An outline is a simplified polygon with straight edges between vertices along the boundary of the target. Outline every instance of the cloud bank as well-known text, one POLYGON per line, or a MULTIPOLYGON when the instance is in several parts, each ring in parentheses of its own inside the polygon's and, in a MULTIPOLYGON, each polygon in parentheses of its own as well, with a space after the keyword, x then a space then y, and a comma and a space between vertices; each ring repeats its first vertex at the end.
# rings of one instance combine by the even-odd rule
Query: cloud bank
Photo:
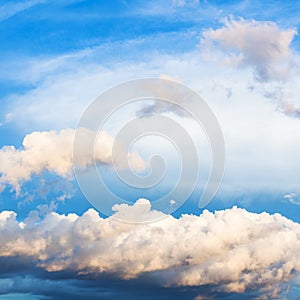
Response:
POLYGON ((290 46, 293 39, 297 32, 293 29, 281 30, 276 23, 272 22, 239 19, 239 20, 230 19, 225 21, 224 27, 217 29, 209 29, 204 31, 201 43, 202 47, 207 53, 219 51, 223 54, 225 62, 231 65, 242 67, 250 66, 254 68, 255 75, 259 80, 266 81, 273 79, 281 80, 286 79, 291 73, 293 65, 293 58, 290 46))
MULTIPOLYGON (((75 129, 65 129, 58 132, 54 131, 41 131, 34 132, 25 136, 21 148, 17 149, 13 146, 5 146, 0 149, 0 187, 4 188, 7 184, 12 186, 18 194, 20 191, 20 186, 22 182, 30 180, 31 176, 36 174, 40 174, 44 171, 53 172, 62 177, 66 177, 72 175, 73 163, 72 159, 73 151, 73 144, 75 133, 75 129)), ((114 138, 109 135, 105 131, 101 131, 98 135, 96 142, 94 155, 96 163, 112 164, 112 152, 115 142, 114 138)), ((136 153, 129 153, 128 158, 130 165, 134 170, 139 171, 144 170, 146 165, 142 158, 136 153)), ((79 167, 87 167, 94 163, 94 158, 87 153, 83 142, 82 148, 80 154, 79 167)), ((87 129, 79 128, 80 132, 88 139, 94 133, 87 129)), ((116 155, 121 154, 122 148, 118 147, 119 151, 116 155)), ((123 164, 119 162, 120 166, 123 164)))
MULTIPOLYGON (((163 286, 212 286, 219 291, 240 293, 245 291, 263 289, 271 289, 291 279, 294 273, 300 270, 300 225, 278 214, 271 215, 267 213, 256 214, 235 207, 213 213, 206 210, 199 216, 193 215, 182 215, 179 219, 169 216, 158 222, 139 225, 116 222, 113 217, 102 219, 95 210, 91 209, 81 216, 75 214, 61 215, 53 212, 40 219, 34 211, 24 222, 18 222, 14 211, 1 211, 0 216, 0 257, 17 257, 26 259, 30 258, 33 264, 50 272, 65 271, 81 274, 92 274, 96 276, 107 274, 119 279, 133 279, 147 274, 163 286)), ((145 219, 149 214, 158 213, 152 210, 149 200, 141 199, 132 206, 124 205, 115 207, 116 213, 133 213, 145 219)))

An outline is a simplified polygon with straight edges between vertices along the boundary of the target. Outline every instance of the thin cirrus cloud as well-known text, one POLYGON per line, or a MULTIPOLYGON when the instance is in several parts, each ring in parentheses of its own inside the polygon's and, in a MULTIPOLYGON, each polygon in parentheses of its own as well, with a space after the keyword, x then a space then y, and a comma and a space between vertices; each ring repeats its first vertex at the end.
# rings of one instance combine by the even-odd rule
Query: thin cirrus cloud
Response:
MULTIPOLYGON (((0 185, 3 190, 6 185, 11 185, 18 195, 22 183, 31 179, 31 175, 40 174, 44 171, 53 172, 59 176, 66 177, 72 175, 73 162, 72 158, 73 152, 73 145, 75 133, 75 129, 65 129, 58 132, 52 131, 48 131, 34 132, 25 136, 22 144, 22 148, 17 149, 13 146, 5 146, 0 149, 0 185)), ((104 131, 100 131, 97 137, 95 145, 95 163, 112 164, 112 153, 115 142, 114 138, 104 131)), ((136 171, 141 171, 146 168, 146 164, 136 151, 128 154, 129 165, 136 171)), ((79 154, 80 159, 77 162, 80 167, 87 167, 94 163, 93 157, 89 157, 86 147, 84 147, 85 142, 83 140, 83 144, 79 154)), ((88 140, 94 133, 90 130, 83 128, 79 128, 80 133, 88 140)), ((117 161, 120 154, 121 155, 122 147, 118 147, 116 160, 121 167, 125 165, 121 161, 117 161)))
POLYGON ((17 1, 13 3, 6 2, 8 3, 5 4, 0 6, 0 21, 3 21, 8 19, 25 10, 29 9, 34 6, 40 4, 47 2, 47 0, 28 0, 24 1, 17 1))
POLYGON ((222 59, 228 64, 240 67, 252 67, 256 78, 261 81, 278 80, 282 80, 286 79, 290 76, 293 65, 293 54, 290 46, 293 39, 297 32, 294 28, 284 30, 279 27, 276 23, 267 21, 245 20, 241 18, 240 20, 226 19, 223 27, 216 29, 209 29, 203 32, 202 36, 201 45, 208 58, 217 59, 216 51, 222 54, 222 59), (208 54, 213 50, 215 55, 208 54))
MULTIPOLYGON (((159 222, 136 225, 114 221, 114 216, 106 219, 100 217, 92 208, 81 216, 74 214, 62 215, 52 212, 41 220, 33 213, 23 222, 18 222, 14 211, 4 211, 0 213, 0 243, 5 246, 0 249, 0 257, 24 259, 27 263, 29 258, 33 265, 51 272, 67 271, 79 275, 92 275, 111 274, 112 278, 129 279, 138 278, 146 274, 151 275, 162 287, 183 286, 210 286, 218 292, 227 292, 242 293, 250 290, 260 290, 266 293, 276 289, 280 292, 280 285, 289 281, 300 268, 300 225, 289 220, 278 214, 271 215, 267 213, 256 214, 235 207, 213 213, 205 211, 199 216, 193 215, 183 215, 178 219, 168 215, 159 222)), ((133 206, 123 205, 115 207, 116 214, 133 214, 146 220, 148 216, 159 212, 152 211, 150 201, 141 198, 133 206)))
POLYGON ((199 4, 199 0, 172 0, 172 4, 173 6, 182 7, 186 6, 193 7, 194 7, 199 4))

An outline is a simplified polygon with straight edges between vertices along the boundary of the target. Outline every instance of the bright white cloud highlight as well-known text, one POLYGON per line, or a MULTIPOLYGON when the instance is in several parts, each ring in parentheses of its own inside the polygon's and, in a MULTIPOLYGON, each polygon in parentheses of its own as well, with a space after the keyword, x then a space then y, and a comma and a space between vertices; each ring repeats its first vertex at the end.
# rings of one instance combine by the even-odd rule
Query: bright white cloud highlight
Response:
MULTIPOLYGON (((31 176, 35 174, 40 174, 44 171, 54 172, 58 175, 65 177, 72 174, 73 163, 72 159, 73 153, 73 145, 75 129, 65 129, 58 132, 52 131, 34 132, 25 136, 22 144, 22 148, 17 149, 13 146, 5 146, 0 149, 0 184, 2 187, 7 184, 11 185, 18 193, 20 190, 20 184, 24 181, 30 180, 31 176)), ((104 131, 101 131, 97 137, 94 154, 96 163, 112 164, 112 152, 115 142, 114 138, 109 135, 104 131)), ((129 164, 133 170, 140 171, 145 170, 146 164, 137 153, 133 152, 128 154, 129 164)), ((89 155, 83 143, 80 154, 79 167, 87 167, 94 163, 94 158, 89 155)), ((95 133, 81 127, 80 131, 88 140, 90 135, 95 133)), ((119 154, 121 155, 122 147, 118 147, 119 154)), ((122 168, 122 163, 120 160, 119 164, 122 168)))
POLYGON ((290 48, 291 43, 294 37, 297 33, 295 29, 290 29, 284 30, 280 29, 276 23, 264 21, 246 20, 242 19, 238 20, 231 19, 225 21, 224 27, 217 29, 211 29, 204 31, 201 43, 206 53, 214 53, 219 50, 223 53, 225 62, 239 67, 250 66, 254 68, 256 77, 261 80, 278 79, 286 79, 290 73, 293 66, 292 52, 290 48))
MULTIPOLYGON (((135 79, 139 77, 153 77, 165 74, 183 82, 200 94, 208 103, 215 113, 222 127, 226 143, 227 164, 222 193, 226 190, 234 197, 238 194, 243 194, 254 191, 275 191, 281 194, 291 191, 299 193, 299 185, 300 175, 299 171, 298 150, 300 146, 299 111, 300 104, 296 101, 300 92, 300 77, 296 76, 284 83, 275 81, 261 84, 254 79, 250 68, 242 68, 229 67, 223 64, 216 64, 201 61, 198 50, 174 56, 170 55, 156 55, 150 51, 147 55, 147 65, 142 61, 135 61, 125 60, 121 63, 114 62, 107 68, 100 64, 86 65, 84 61, 89 52, 89 60, 94 61, 101 56, 101 52, 94 51, 80 52, 69 57, 59 57, 53 61, 35 62, 34 68, 27 62, 29 68, 18 68, 18 75, 24 79, 35 78, 34 82, 40 82, 39 86, 19 95, 15 95, 5 99, 9 105, 4 113, 12 112, 13 116, 10 126, 17 126, 26 132, 31 132, 36 128, 59 129, 76 126, 81 115, 90 101, 102 93, 105 89, 125 80, 135 79), (51 73, 45 66, 51 65, 51 73)), ((130 118, 135 116, 133 111, 127 110, 122 117, 112 120, 119 126, 125 123, 130 118)), ((198 127, 190 125, 189 132, 194 136, 196 141, 200 140, 198 127)), ((150 106, 144 109, 159 109, 154 112, 166 112, 165 107, 150 106)), ((203 157, 206 162, 210 159, 208 155, 203 157)), ((201 141, 200 150, 205 145, 201 141)))
MULTIPOLYGON (((185 215, 178 219, 168 216, 159 222, 135 225, 118 222, 112 218, 102 219, 92 208, 80 217, 74 214, 62 215, 52 212, 40 221, 34 213, 24 222, 17 222, 15 212, 7 211, 0 212, 0 244, 5 246, 0 248, 0 257, 16 256, 32 257, 35 263, 49 271, 69 270, 78 273, 94 273, 99 274, 107 272, 124 279, 136 278, 145 273, 150 273, 164 286, 182 285, 187 286, 213 285, 222 290, 233 292, 242 292, 247 289, 270 288, 291 278, 294 271, 300 271, 300 224, 293 222, 278 214, 271 215, 267 213, 256 214, 234 207, 233 208, 213 213, 205 210, 201 216, 185 215)), ((151 204, 143 198, 132 206, 123 205, 116 207, 117 213, 135 214, 145 219, 151 214, 159 212, 151 211, 151 204), (141 210, 139 204, 143 204, 141 210)))

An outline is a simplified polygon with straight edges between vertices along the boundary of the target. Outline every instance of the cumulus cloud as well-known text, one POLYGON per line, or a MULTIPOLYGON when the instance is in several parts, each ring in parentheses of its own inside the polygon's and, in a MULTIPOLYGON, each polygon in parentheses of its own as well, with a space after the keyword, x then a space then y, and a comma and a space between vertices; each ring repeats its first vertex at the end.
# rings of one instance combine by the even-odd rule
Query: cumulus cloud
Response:
POLYGON ((272 22, 239 19, 239 20, 230 19, 225 21, 224 27, 217 29, 209 29, 204 31, 201 43, 204 50, 208 53, 214 52, 214 50, 219 50, 223 54, 225 62, 231 65, 242 67, 249 66, 254 68, 255 76, 260 80, 266 81, 272 79, 285 79, 290 75, 293 65, 293 61, 292 52, 290 46, 293 39, 297 32, 293 29, 282 30, 276 23, 272 22))
MULTIPOLYGON (((270 288, 291 278, 295 272, 300 270, 300 225, 278 214, 271 215, 267 213, 256 214, 234 207, 233 208, 214 212, 204 211, 200 216, 192 215, 182 215, 179 219, 169 216, 158 222, 135 225, 115 221, 114 216, 105 219, 101 218, 95 210, 91 209, 81 216, 75 214, 61 215, 53 212, 38 220, 37 214, 33 213, 23 222, 16 221, 16 212, 4 211, 0 213, 0 257, 30 257, 34 264, 50 272, 59 271, 75 272, 77 274, 109 274, 121 279, 138 278, 144 274, 149 274, 163 286, 199 286, 210 285, 221 291, 234 292, 270 288)), ((159 212, 152 211, 150 203, 143 198, 132 206, 124 205, 116 207, 116 213, 137 214, 147 219, 147 215, 159 212), (142 202, 144 209, 137 208, 142 202)))
MULTIPOLYGON (((75 133, 75 129, 65 129, 58 132, 54 131, 48 131, 34 132, 25 136, 21 148, 17 149, 13 146, 5 146, 0 149, 0 185, 4 186, 7 184, 11 185, 18 193, 20 190, 20 184, 24 181, 30 180, 31 176, 35 174, 40 174, 44 171, 53 172, 62 177, 67 177, 72 174, 73 162, 72 158, 73 152, 73 144, 75 133)), ((112 164, 112 152, 115 142, 114 138, 109 135, 105 131, 101 131, 97 136, 95 148, 94 157, 91 157, 86 150, 84 140, 80 152, 80 158, 77 162, 79 166, 84 168, 94 163, 94 158, 97 163, 112 164)), ((145 170, 146 165, 143 159, 137 153, 133 152, 128 154, 128 158, 130 167, 137 171, 145 170)), ((87 129, 79 128, 80 134, 88 139, 94 133, 87 129)), ((123 147, 118 147, 117 157, 121 152, 123 147)), ((123 166, 122 161, 116 160, 121 167, 123 166)))

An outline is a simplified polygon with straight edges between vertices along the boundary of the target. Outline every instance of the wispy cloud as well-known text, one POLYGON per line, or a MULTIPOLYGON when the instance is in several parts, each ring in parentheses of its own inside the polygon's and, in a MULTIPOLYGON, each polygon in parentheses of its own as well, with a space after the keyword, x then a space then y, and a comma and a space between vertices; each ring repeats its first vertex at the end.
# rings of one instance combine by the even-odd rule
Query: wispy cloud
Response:
POLYGON ((185 6, 194 7, 199 4, 199 0, 172 0, 172 3, 174 6, 183 7, 185 6))
POLYGON ((295 118, 300 119, 300 107, 298 107, 293 103, 287 101, 283 101, 279 103, 278 108, 281 111, 285 114, 293 118, 295 118))
POLYGON ((297 194, 294 193, 290 193, 285 195, 284 196, 283 198, 287 201, 292 204, 300 205, 300 200, 297 194))
POLYGON ((26 0, 24 1, 15 1, 7 2, 4 4, 0 6, 0 21, 3 21, 12 17, 19 13, 32 7, 38 4, 46 3, 49 0, 26 0))
POLYGON ((4 117, 4 119, 1 123, 0 121, 0 127, 5 125, 6 124, 7 124, 12 120, 13 116, 13 114, 11 113, 6 113, 4 117))

